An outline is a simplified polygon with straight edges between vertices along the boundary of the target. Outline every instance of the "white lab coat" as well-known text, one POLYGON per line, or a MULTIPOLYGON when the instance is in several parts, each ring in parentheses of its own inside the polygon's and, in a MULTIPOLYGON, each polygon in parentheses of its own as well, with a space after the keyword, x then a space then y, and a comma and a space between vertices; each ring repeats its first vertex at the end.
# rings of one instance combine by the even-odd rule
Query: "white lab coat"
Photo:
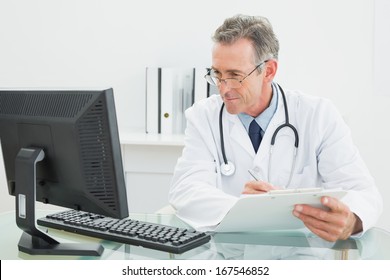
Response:
MULTIPOLYGON (((233 115, 224 110, 223 117, 223 128, 225 148, 227 159, 235 164, 235 173, 231 176, 221 175, 220 167, 223 160, 220 143, 219 114, 222 103, 221 96, 214 95, 195 104, 186 111, 187 125, 183 153, 176 166, 168 199, 179 217, 197 229, 212 227, 218 224, 240 196, 246 182, 252 180, 247 169, 255 169, 262 179, 282 188, 287 182, 290 174, 294 148, 294 136, 292 130, 285 128, 279 131, 273 151, 270 178, 268 176, 271 138, 276 128, 285 122, 284 104, 279 93, 277 110, 265 132, 257 154, 255 153, 248 135, 237 115, 233 115)), ((375 224, 382 210, 382 199, 371 176, 352 141, 349 129, 336 109, 328 100, 290 91, 286 93, 290 121, 297 129, 299 136, 299 145, 293 177, 289 188, 303 187, 344 188, 350 192, 341 200, 363 221, 364 232, 375 224)), ((256 215, 265 215, 268 213, 252 213, 256 215)))

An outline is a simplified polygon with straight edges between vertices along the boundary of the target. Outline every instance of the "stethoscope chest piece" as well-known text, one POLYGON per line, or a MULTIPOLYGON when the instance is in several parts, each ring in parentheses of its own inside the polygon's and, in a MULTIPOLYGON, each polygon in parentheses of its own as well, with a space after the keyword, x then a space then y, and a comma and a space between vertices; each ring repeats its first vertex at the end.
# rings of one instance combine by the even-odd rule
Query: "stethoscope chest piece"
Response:
POLYGON ((221 173, 226 176, 229 176, 233 175, 235 171, 235 167, 233 163, 229 161, 228 161, 226 165, 226 163, 222 163, 221 166, 221 173))

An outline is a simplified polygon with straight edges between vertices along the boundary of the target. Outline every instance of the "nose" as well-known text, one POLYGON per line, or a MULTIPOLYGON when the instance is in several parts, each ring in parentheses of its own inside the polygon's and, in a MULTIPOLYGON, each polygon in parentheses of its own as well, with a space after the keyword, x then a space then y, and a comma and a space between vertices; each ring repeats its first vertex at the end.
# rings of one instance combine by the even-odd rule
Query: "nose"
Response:
POLYGON ((218 86, 218 91, 219 89, 220 94, 226 93, 228 91, 232 89, 227 85, 227 84, 226 80, 223 80, 221 79, 218 86))
POLYGON ((221 96, 224 97, 224 96, 228 91, 229 93, 230 88, 228 87, 224 81, 220 83, 218 87, 218 90, 221 96))
POLYGON ((219 93, 223 101, 224 100, 225 100, 233 98, 237 96, 237 92, 233 90, 226 86, 222 86, 224 87, 219 87, 219 93))

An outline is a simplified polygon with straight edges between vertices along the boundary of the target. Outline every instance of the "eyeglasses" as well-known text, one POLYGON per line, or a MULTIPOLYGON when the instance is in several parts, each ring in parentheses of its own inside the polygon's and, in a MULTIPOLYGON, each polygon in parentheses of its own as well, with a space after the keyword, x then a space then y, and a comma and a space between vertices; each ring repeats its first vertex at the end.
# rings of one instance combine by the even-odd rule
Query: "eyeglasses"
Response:
POLYGON ((230 78, 222 79, 218 77, 214 70, 215 69, 208 69, 208 72, 204 77, 209 84, 214 86, 218 86, 219 87, 224 81, 224 84, 228 87, 233 89, 235 88, 239 88, 242 86, 242 82, 248 77, 256 70, 265 63, 269 61, 270 60, 265 60, 259 64, 248 74, 243 78, 239 80, 235 78, 230 78))

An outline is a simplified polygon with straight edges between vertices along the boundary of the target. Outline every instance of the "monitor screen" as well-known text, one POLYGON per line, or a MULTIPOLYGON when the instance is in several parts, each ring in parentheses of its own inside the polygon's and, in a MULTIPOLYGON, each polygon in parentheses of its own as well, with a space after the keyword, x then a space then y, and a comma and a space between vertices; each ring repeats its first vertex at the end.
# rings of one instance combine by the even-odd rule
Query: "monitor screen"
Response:
MULTIPOLYGON (((15 195, 16 185, 25 183, 19 178, 28 176, 16 176, 18 167, 23 165, 23 154, 32 150, 42 150, 43 159, 36 160, 33 179, 27 178, 27 184, 33 184, 35 200, 64 207, 100 214, 117 218, 123 218, 128 216, 128 209, 127 200, 113 94, 113 89, 99 91, 79 90, 0 90, 0 138, 9 193, 15 195), (16 164, 16 157, 22 164, 16 164)), ((18 202, 28 198, 16 199, 17 214, 23 207, 18 202)), ((28 207, 22 211, 31 211, 28 207)))

